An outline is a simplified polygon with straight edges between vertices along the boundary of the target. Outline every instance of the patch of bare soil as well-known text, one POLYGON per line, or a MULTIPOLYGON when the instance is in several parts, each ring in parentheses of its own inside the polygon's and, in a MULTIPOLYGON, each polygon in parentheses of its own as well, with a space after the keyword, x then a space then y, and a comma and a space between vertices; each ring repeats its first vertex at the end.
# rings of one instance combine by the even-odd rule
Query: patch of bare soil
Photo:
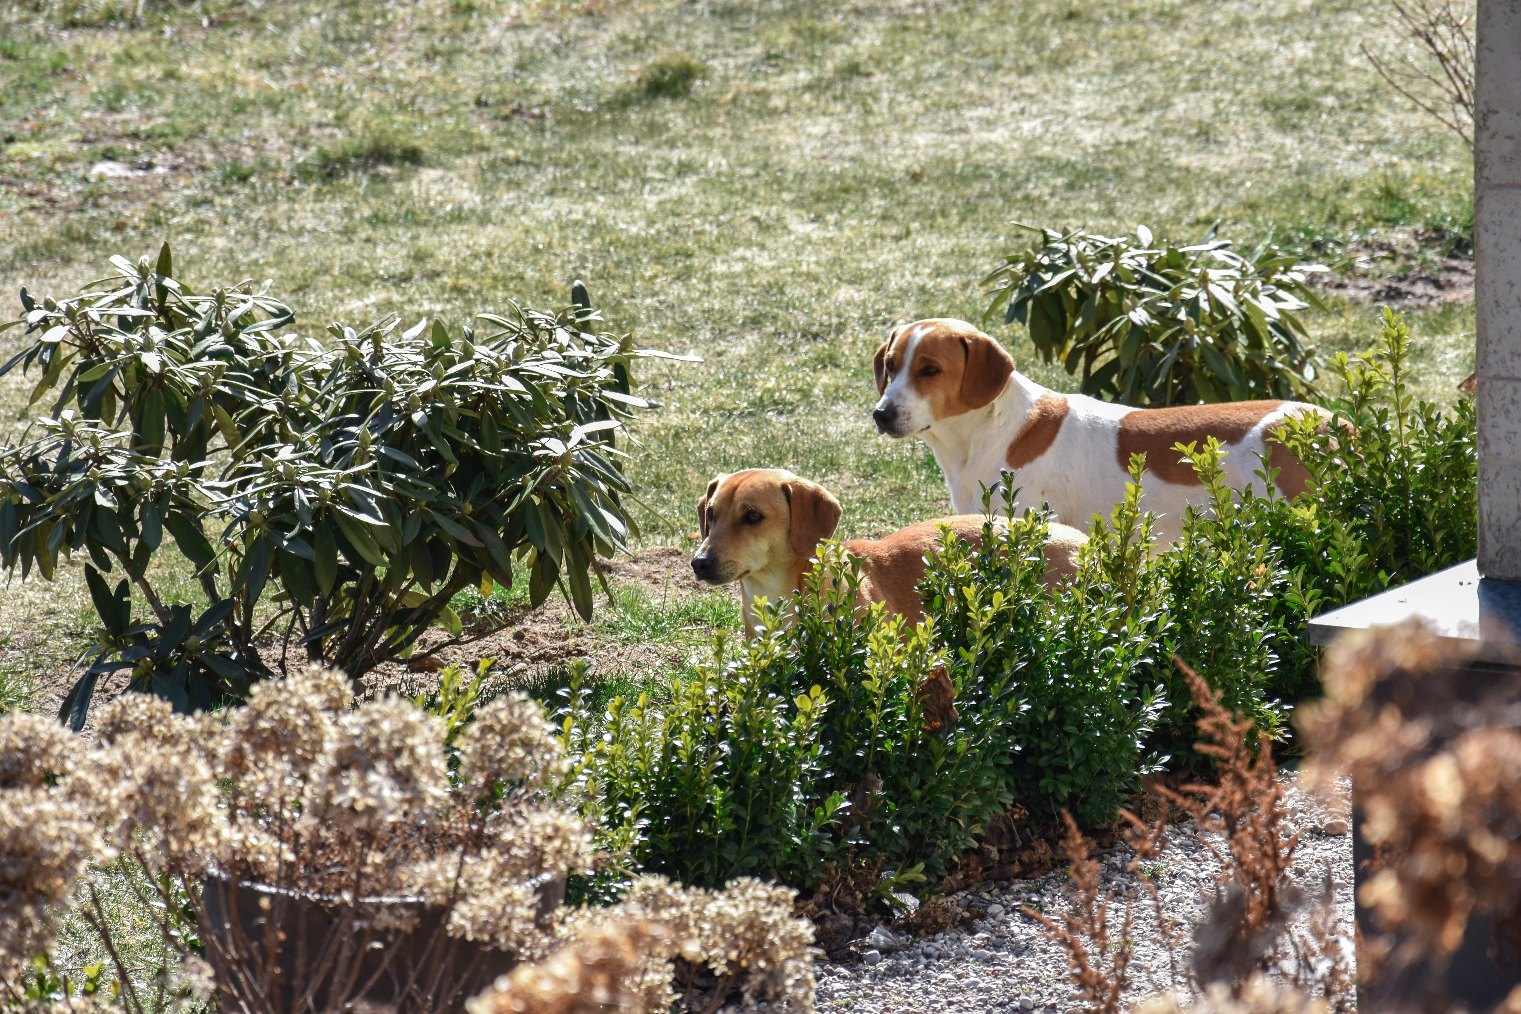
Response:
POLYGON ((705 590, 705 586, 696 581, 691 568, 691 552, 681 549, 665 547, 641 551, 629 557, 621 557, 602 562, 610 582, 639 585, 652 594, 668 591, 677 596, 696 594, 705 590))
POLYGON ((538 609, 515 614, 499 629, 455 639, 436 628, 423 636, 411 660, 383 663, 364 677, 364 684, 374 692, 416 695, 437 686, 437 672, 454 665, 472 673, 482 661, 491 660, 492 666, 485 690, 493 694, 516 687, 543 673, 568 666, 573 660, 585 658, 597 671, 595 643, 562 602, 551 598, 538 609))
POLYGON ((1411 234, 1380 238, 1355 249, 1350 266, 1338 273, 1325 277, 1319 284, 1323 290, 1353 301, 1402 309, 1426 308, 1444 304, 1472 301, 1474 292, 1474 263, 1471 246, 1465 242, 1452 242, 1453 238, 1419 230, 1411 234))
MULTIPOLYGON (((494 663, 484 689, 490 694, 518 686, 548 672, 565 668, 574 660, 586 659, 591 677, 612 674, 635 675, 659 670, 680 661, 677 649, 659 644, 631 644, 600 639, 594 630, 589 630, 559 597, 551 597, 540 608, 512 615, 503 627, 455 639, 437 628, 422 637, 411 661, 386 663, 367 675, 364 682, 375 691, 416 695, 436 685, 436 672, 453 665, 472 673, 481 661, 489 659, 494 663)), ((638 586, 654 596, 696 594, 703 588, 692 578, 688 554, 676 548, 656 548, 601 563, 612 586, 638 586)))

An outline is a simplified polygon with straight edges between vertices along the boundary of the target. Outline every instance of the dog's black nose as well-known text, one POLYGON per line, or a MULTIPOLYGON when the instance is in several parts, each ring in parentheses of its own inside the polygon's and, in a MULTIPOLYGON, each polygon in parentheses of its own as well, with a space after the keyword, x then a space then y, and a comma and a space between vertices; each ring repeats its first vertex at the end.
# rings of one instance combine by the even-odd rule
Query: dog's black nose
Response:
POLYGON ((879 429, 884 429, 896 420, 897 412, 896 407, 878 407, 873 411, 872 416, 879 429))
POLYGON ((691 564, 695 577, 700 580, 709 581, 713 579, 716 568, 716 560, 709 554, 699 554, 693 557, 691 564))

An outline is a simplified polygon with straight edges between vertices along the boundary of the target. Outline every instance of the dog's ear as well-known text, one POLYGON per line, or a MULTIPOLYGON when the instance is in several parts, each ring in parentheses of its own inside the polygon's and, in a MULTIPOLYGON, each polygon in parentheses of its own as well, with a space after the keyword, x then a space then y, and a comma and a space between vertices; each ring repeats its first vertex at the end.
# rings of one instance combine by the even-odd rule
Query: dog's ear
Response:
POLYGON ((992 402, 1004 389, 1013 371, 1013 359, 992 337, 978 333, 962 336, 966 357, 960 392, 961 401, 971 409, 980 408, 992 402))
POLYGON ((888 381, 886 363, 887 354, 898 334, 898 329, 894 329, 890 334, 888 339, 881 344, 876 351, 873 362, 876 384, 879 395, 884 393, 888 381))
POLYGON ((833 536, 843 511, 837 500, 825 488, 806 480, 796 480, 783 484, 782 489, 788 500, 791 513, 789 531, 791 546, 796 554, 806 559, 814 556, 819 542, 833 536))
POLYGON ((721 475, 710 482, 705 493, 698 503, 699 529, 701 537, 706 538, 709 533, 709 527, 708 514, 711 501, 721 482, 726 476, 721 475))

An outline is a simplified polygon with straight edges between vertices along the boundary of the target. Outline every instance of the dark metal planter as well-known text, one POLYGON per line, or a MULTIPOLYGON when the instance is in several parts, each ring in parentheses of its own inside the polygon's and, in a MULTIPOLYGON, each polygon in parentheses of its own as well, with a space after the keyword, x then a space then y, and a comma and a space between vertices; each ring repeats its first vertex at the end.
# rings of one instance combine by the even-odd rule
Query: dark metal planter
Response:
MULTIPOLYGON (((1521 629, 1521 583, 1481 578, 1473 560, 1315 618, 1308 627, 1311 640, 1325 645, 1343 631, 1395 624, 1413 618, 1423 621, 1452 651, 1452 664, 1424 675, 1420 690, 1419 705, 1433 725, 1433 748, 1440 748, 1453 737, 1474 726, 1521 728, 1521 656, 1517 650, 1516 632, 1521 629)), ((1414 960, 1392 962, 1375 982, 1364 983, 1359 990, 1359 1010, 1379 1011, 1493 1010, 1521 981, 1521 956, 1512 944, 1515 929, 1498 926, 1494 918, 1476 912, 1470 916, 1461 944, 1445 963, 1418 954, 1414 960)), ((1363 836, 1358 784, 1352 785, 1353 853, 1356 885, 1361 888, 1375 855, 1363 836)), ((1359 901, 1356 911, 1360 943, 1383 930, 1373 913, 1359 901)), ((1408 936, 1396 935, 1393 942, 1396 950, 1409 943, 1408 936)))
MULTIPOLYGON (((250 1014, 273 1012, 393 1011, 400 1012, 455 1011, 518 963, 516 955, 446 933, 447 911, 414 897, 365 898, 351 904, 327 897, 298 894, 275 887, 208 875, 203 882, 201 933, 218 986, 220 1011, 250 1014)), ((564 902, 566 878, 546 873, 533 881, 538 904, 536 918, 544 924, 564 902)))

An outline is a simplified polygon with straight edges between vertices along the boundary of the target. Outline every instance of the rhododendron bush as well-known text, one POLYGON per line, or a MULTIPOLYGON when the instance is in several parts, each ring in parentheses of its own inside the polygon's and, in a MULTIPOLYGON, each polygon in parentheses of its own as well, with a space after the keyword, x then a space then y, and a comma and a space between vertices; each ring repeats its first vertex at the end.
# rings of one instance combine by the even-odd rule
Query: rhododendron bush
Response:
POLYGON ((179 278, 166 245, 155 261, 111 258, 116 273, 70 299, 22 295, 23 318, 0 327, 21 327, 26 344, 0 368, 38 373, 31 400, 51 407, 14 446, 0 446, 0 567, 51 581, 63 556, 77 553, 101 627, 90 665, 64 702, 64 713, 81 728, 99 679, 125 672, 135 688, 167 697, 181 710, 208 708, 245 695, 251 682, 272 674, 258 647, 280 635, 281 657, 338 667, 356 679, 380 662, 406 654, 426 629, 461 624, 448 604, 461 589, 510 584, 523 573, 535 606, 560 587, 584 619, 592 616, 594 559, 622 551, 631 528, 617 430, 641 401, 630 393, 632 362, 663 353, 634 349, 629 338, 604 331, 583 287, 576 287, 577 305, 546 314, 515 304, 457 330, 426 318, 404 330, 395 316, 358 328, 333 323, 322 338, 296 332, 293 309, 248 281, 197 295, 179 278), (200 601, 177 601, 160 561, 177 553, 188 560, 200 601))

